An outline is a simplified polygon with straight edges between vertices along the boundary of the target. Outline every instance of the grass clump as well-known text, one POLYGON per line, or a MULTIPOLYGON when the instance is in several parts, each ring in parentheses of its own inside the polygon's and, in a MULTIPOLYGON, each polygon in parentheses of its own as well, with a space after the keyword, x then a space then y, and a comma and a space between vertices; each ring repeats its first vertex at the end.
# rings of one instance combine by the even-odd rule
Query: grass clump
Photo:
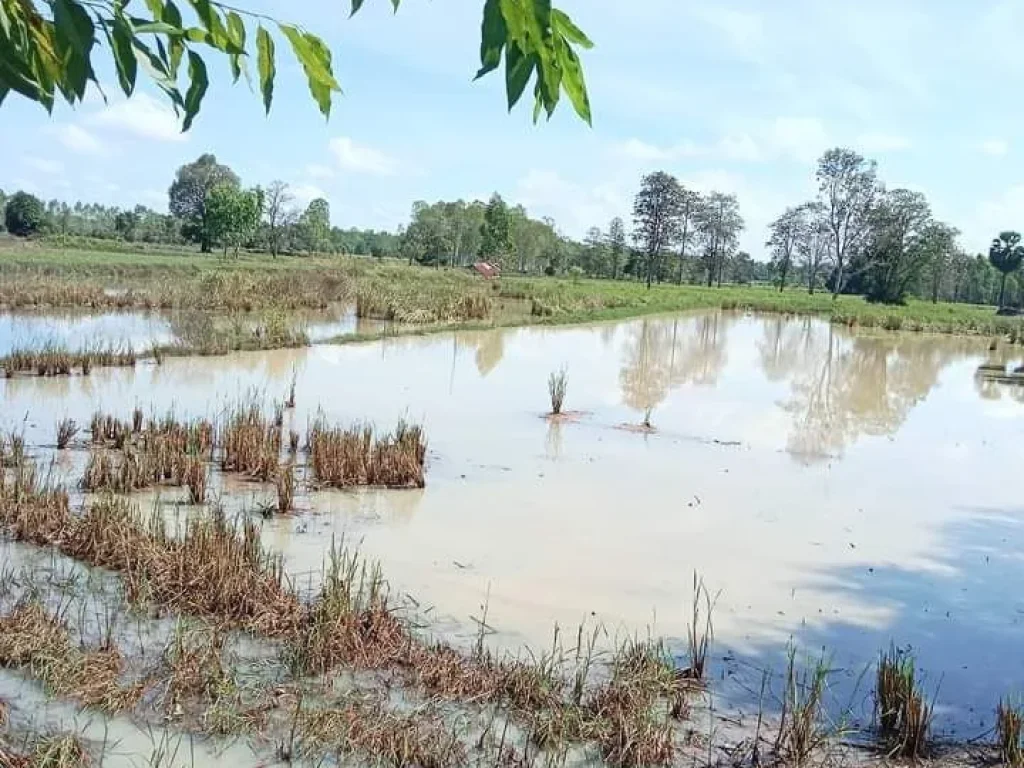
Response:
POLYGON ((802 766, 819 750, 827 744, 830 734, 822 721, 823 717, 824 697, 827 682, 828 666, 824 657, 819 658, 812 666, 797 666, 796 647, 791 645, 788 651, 782 706, 774 750, 787 764, 802 766))
POLYGON ((551 414, 556 416, 561 414, 567 391, 567 372, 564 367, 558 371, 550 373, 548 380, 548 388, 551 406, 551 414))
POLYGON ((1015 702, 1005 699, 998 704, 996 726, 999 752, 1002 764, 1014 768, 1021 768, 1024 764, 1024 747, 1021 739, 1024 722, 1024 712, 1019 702, 1015 702))
POLYGON ((313 478, 321 485, 342 488, 357 486, 381 486, 393 488, 423 487, 426 450, 426 440, 422 427, 400 421, 393 433, 377 436, 371 425, 357 426, 347 429, 328 426, 321 414, 309 427, 306 438, 313 478))
POLYGON ((281 428, 276 426, 263 415, 260 405, 254 399, 238 405, 228 413, 221 435, 223 452, 221 460, 222 470, 242 473, 263 481, 269 481, 277 474, 281 448, 281 428))
POLYGON ((333 752, 339 756, 370 757, 376 765, 404 768, 408 766, 421 766, 425 768, 452 768, 466 764, 466 750, 459 733, 448 726, 442 716, 420 711, 398 713, 377 701, 351 701, 342 707, 309 711, 301 714, 298 732, 301 752, 311 758, 320 757, 326 752, 333 752))
POLYGON ((294 508, 294 500, 296 484, 294 463, 290 461, 282 466, 275 479, 275 483, 277 495, 277 510, 281 513, 290 513, 294 508))
POLYGON ((40 349, 22 349, 14 350, 0 360, 0 368, 8 378, 21 374, 32 374, 44 377, 54 376, 71 375, 75 369, 80 369, 84 375, 88 375, 94 366, 113 367, 133 367, 137 361, 137 355, 131 347, 113 347, 89 349, 74 351, 52 345, 47 345, 40 349))
POLYGON ((75 421, 69 418, 63 418, 57 423, 56 432, 56 447, 60 450, 66 449, 72 439, 77 435, 79 428, 75 421))
POLYGON ((929 734, 932 716, 932 707, 926 701, 917 681, 914 658, 894 646, 881 654, 878 665, 876 685, 876 713, 880 737, 889 755, 914 759, 923 756, 929 747, 929 734))
POLYGON ((51 614, 38 602, 30 601, 18 605, 9 613, 0 618, 0 665, 25 669, 41 681, 52 695, 71 697, 88 706, 96 707, 106 712, 115 713, 133 706, 142 696, 143 684, 123 688, 120 682, 124 664, 120 653, 114 648, 83 652, 72 640, 66 628, 57 616, 51 614))

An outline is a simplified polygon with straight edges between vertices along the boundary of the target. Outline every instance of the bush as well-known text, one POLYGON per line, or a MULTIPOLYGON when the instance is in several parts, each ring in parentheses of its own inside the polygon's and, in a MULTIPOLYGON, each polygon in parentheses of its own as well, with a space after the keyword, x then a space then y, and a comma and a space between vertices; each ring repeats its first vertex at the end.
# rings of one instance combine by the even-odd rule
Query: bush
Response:
POLYGON ((23 237, 35 234, 42 226, 45 216, 45 210, 42 201, 27 192, 19 191, 10 197, 5 206, 5 224, 8 231, 12 234, 23 237))

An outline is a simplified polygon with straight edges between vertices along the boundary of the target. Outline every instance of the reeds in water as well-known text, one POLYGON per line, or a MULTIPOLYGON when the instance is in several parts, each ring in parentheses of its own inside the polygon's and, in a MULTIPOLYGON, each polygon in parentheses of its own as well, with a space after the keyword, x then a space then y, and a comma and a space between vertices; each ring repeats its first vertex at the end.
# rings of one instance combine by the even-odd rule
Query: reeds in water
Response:
POLYGON ((69 418, 63 418, 57 423, 56 432, 56 447, 60 450, 66 449, 72 439, 77 435, 79 428, 75 421, 69 418))
POLYGON ((22 349, 14 350, 0 360, 0 367, 8 378, 18 374, 33 374, 46 377, 50 376, 71 375, 76 368, 81 370, 84 375, 89 375, 93 366, 119 367, 133 367, 137 361, 137 355, 131 347, 102 347, 73 351, 51 345, 39 349, 22 349))
POLYGON ((264 417, 258 401, 253 400, 238 405, 228 414, 222 430, 222 442, 223 452, 221 464, 225 471, 239 472, 264 481, 269 481, 276 476, 280 459, 281 441, 281 429, 264 417))
POLYGON ((826 659, 822 656, 812 665, 798 666, 795 646, 791 645, 788 651, 782 706, 774 753, 784 759, 787 765, 803 766, 820 750, 827 744, 831 734, 823 722, 824 696, 827 682, 828 666, 826 659))
POLYGON ((426 440, 422 427, 400 421, 393 433, 377 436, 371 425, 357 426, 347 429, 328 426, 321 415, 313 423, 306 434, 310 463, 315 481, 322 485, 342 488, 357 486, 380 486, 396 488, 424 487, 424 468, 426 453, 426 440))
POLYGON ((1024 722, 1024 712, 1019 702, 1013 702, 1007 699, 1002 699, 998 705, 996 722, 999 752, 1002 764, 1014 768, 1021 768, 1024 764, 1024 746, 1021 739, 1024 722))
POLYGON ((567 391, 567 372, 564 367, 558 371, 553 372, 549 375, 548 384, 548 388, 551 406, 551 413, 556 416, 561 414, 567 391))
POLYGON ((281 513, 286 513, 291 512, 294 508, 295 485, 296 486, 294 463, 290 461, 280 468, 275 479, 275 483, 277 495, 277 511, 281 513))
POLYGON ((917 680, 914 660, 912 656, 894 646, 881 654, 878 664, 875 697, 876 714, 879 731, 879 735, 890 755, 914 759, 925 755, 929 745, 929 734, 932 716, 932 707, 927 702, 917 680))

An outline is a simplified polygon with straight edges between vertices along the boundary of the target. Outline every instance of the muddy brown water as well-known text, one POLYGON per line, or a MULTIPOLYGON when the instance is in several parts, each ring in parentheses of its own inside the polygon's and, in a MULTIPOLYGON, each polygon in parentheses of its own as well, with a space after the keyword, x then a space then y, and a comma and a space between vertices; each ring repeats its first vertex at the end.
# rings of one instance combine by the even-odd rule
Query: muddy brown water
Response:
POLYGON ((683 652, 695 571, 717 596, 713 653, 723 696, 748 713, 756 704, 761 668, 779 669, 790 641, 807 653, 829 653, 836 695, 867 718, 873 660, 892 642, 912 650, 938 703, 939 724, 955 734, 971 737, 988 725, 998 697, 1024 690, 1024 596, 1024 506, 1020 499, 1024 390, 975 377, 982 362, 1012 363, 1021 356, 1011 348, 990 353, 987 340, 930 335, 855 332, 818 320, 708 312, 566 328, 496 330, 204 358, 181 358, 68 378, 0 380, 3 428, 22 427, 37 456, 49 453, 56 419, 68 415, 85 425, 96 408, 129 415, 131 408, 211 416, 253 388, 279 400, 297 372, 297 408, 288 418, 299 431, 319 409, 336 422, 371 420, 388 428, 401 416, 424 422, 430 442, 426 490, 317 493, 300 499, 301 514, 267 521, 264 540, 285 555, 293 573, 317 571, 333 537, 344 536, 380 561, 395 591, 412 595, 442 633, 464 642, 474 634, 485 603, 492 644, 512 648, 548 646, 555 623, 573 637, 580 621, 604 623, 609 635, 652 632, 683 652), (571 421, 546 421, 548 373, 564 366, 569 371, 566 407, 584 414, 571 421), (629 430, 650 411, 654 432, 629 430))
MULTIPOLYGON (((129 346, 137 351, 144 351, 156 346, 179 343, 194 344, 201 343, 201 339, 191 338, 196 324, 205 321, 228 322, 228 315, 199 311, 130 311, 95 313, 73 310, 58 313, 44 311, 22 312, 0 312, 0 357, 16 349, 39 348, 49 345, 75 350, 111 346, 129 346)), ((304 311, 290 314, 294 328, 304 330, 311 341, 319 341, 354 333, 370 333, 382 330, 387 323, 355 316, 355 306, 341 304, 322 311, 304 311)), ((261 316, 257 313, 251 316, 254 323, 261 316)))

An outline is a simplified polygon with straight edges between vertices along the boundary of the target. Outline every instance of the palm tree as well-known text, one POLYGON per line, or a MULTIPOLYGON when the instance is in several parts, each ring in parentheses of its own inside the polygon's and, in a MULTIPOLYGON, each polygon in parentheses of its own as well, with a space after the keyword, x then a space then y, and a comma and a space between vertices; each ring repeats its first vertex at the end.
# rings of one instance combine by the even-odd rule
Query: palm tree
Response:
POLYGON ((1019 269, 1024 259, 1024 246, 1020 246, 1021 238, 1020 233, 1012 231, 1003 231, 993 242, 990 248, 989 255, 990 263, 1002 274, 998 305, 1001 309, 1004 304, 1004 299, 1006 280, 1009 274, 1019 269))

